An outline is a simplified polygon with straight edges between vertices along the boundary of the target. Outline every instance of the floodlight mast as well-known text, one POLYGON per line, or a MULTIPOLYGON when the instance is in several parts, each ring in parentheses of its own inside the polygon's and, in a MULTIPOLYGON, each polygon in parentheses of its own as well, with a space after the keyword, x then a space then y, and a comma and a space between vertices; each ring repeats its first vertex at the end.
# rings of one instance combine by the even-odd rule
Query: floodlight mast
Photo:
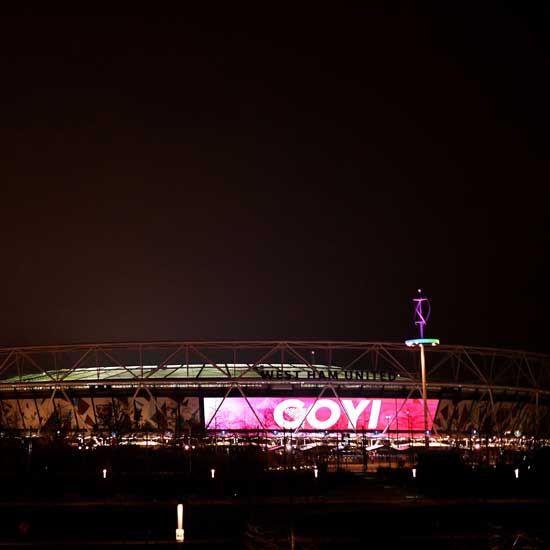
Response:
POLYGON ((420 334, 420 338, 405 340, 406 346, 413 347, 418 345, 420 349, 421 377, 422 389, 423 411, 424 434, 425 446, 427 449, 429 446, 429 440, 428 419, 429 413, 428 409, 427 394, 426 371, 424 345, 429 344, 433 346, 439 344, 439 339, 429 338, 424 338, 424 328, 427 323, 431 310, 428 298, 421 296, 422 290, 418 289, 420 297, 412 300, 416 303, 415 310, 415 319, 414 323, 419 327, 420 334))

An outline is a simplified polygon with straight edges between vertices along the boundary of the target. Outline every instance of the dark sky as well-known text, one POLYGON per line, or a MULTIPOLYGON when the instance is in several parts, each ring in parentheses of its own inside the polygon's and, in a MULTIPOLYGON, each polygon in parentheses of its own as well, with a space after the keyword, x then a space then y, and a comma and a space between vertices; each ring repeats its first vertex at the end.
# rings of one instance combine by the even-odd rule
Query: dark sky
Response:
POLYGON ((320 338, 398 341, 413 335, 411 298, 421 286, 433 302, 429 333, 450 344, 468 344, 548 351, 548 271, 543 262, 548 243, 549 57, 549 12, 536 8, 438 8, 425 13, 409 8, 389 12, 346 9, 295 12, 271 4, 270 11, 211 13, 204 16, 3 16, 0 31, 1 79, 2 291, 0 337, 1 345, 168 339, 320 338))

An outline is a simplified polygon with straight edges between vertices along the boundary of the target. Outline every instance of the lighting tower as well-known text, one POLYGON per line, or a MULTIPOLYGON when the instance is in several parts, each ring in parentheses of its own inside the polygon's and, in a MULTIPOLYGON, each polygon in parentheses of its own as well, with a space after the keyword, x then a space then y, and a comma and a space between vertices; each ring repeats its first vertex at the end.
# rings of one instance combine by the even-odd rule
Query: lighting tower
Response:
POLYGON ((425 357, 424 346, 429 345, 435 346, 439 344, 439 339, 431 338, 424 338, 424 328, 427 323, 431 310, 429 300, 424 296, 423 298, 421 289, 418 289, 419 297, 414 299, 415 304, 415 319, 414 323, 419 327, 420 334, 420 338, 406 340, 405 344, 410 347, 419 346, 420 350, 422 389, 423 411, 425 446, 429 448, 428 413, 426 377, 425 357))

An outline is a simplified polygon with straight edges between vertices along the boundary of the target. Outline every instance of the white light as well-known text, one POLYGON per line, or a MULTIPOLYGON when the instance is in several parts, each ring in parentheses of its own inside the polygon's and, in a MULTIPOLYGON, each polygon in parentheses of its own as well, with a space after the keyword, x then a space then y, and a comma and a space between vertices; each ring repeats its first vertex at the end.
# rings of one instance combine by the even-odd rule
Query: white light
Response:
POLYGON ((186 451, 190 449, 188 448, 190 448, 188 444, 186 444, 184 448, 186 451))
POLYGON ((416 474, 417 472, 416 468, 413 468, 412 470, 412 474, 413 478, 416 478, 416 474))
POLYGON ((214 479, 215 477, 215 469, 213 468, 210 470, 211 474, 211 478, 214 479))
POLYGON ((317 480, 318 476, 318 469, 316 466, 314 469, 314 476, 317 480))
POLYGON ((183 527, 183 504, 178 504, 177 507, 177 520, 178 530, 181 530, 183 527))
POLYGON ((518 479, 519 477, 519 468, 517 468, 514 470, 515 478, 518 479))
POLYGON ((107 469, 103 469, 102 471, 103 477, 103 479, 106 479, 107 475, 107 469))

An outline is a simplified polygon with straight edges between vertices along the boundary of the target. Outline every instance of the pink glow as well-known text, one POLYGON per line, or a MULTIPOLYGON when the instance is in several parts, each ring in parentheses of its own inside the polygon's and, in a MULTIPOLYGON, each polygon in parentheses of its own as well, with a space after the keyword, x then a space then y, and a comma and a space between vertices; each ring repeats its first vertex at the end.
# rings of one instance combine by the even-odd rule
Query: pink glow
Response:
MULTIPOLYGON (((404 433, 411 431, 423 431, 423 409, 421 399, 398 399, 386 398, 382 399, 346 398, 338 399, 334 397, 317 399, 308 397, 270 398, 248 398, 249 405, 243 397, 226 398, 213 419, 213 415, 224 398, 204 398, 205 425, 214 430, 226 429, 230 430, 237 429, 252 430, 263 429, 278 430, 282 429, 325 430, 344 430, 353 429, 373 431, 382 431, 388 427, 392 431, 398 430, 404 433)), ((428 426, 430 430, 438 405, 438 399, 428 399, 429 418, 428 426)))

